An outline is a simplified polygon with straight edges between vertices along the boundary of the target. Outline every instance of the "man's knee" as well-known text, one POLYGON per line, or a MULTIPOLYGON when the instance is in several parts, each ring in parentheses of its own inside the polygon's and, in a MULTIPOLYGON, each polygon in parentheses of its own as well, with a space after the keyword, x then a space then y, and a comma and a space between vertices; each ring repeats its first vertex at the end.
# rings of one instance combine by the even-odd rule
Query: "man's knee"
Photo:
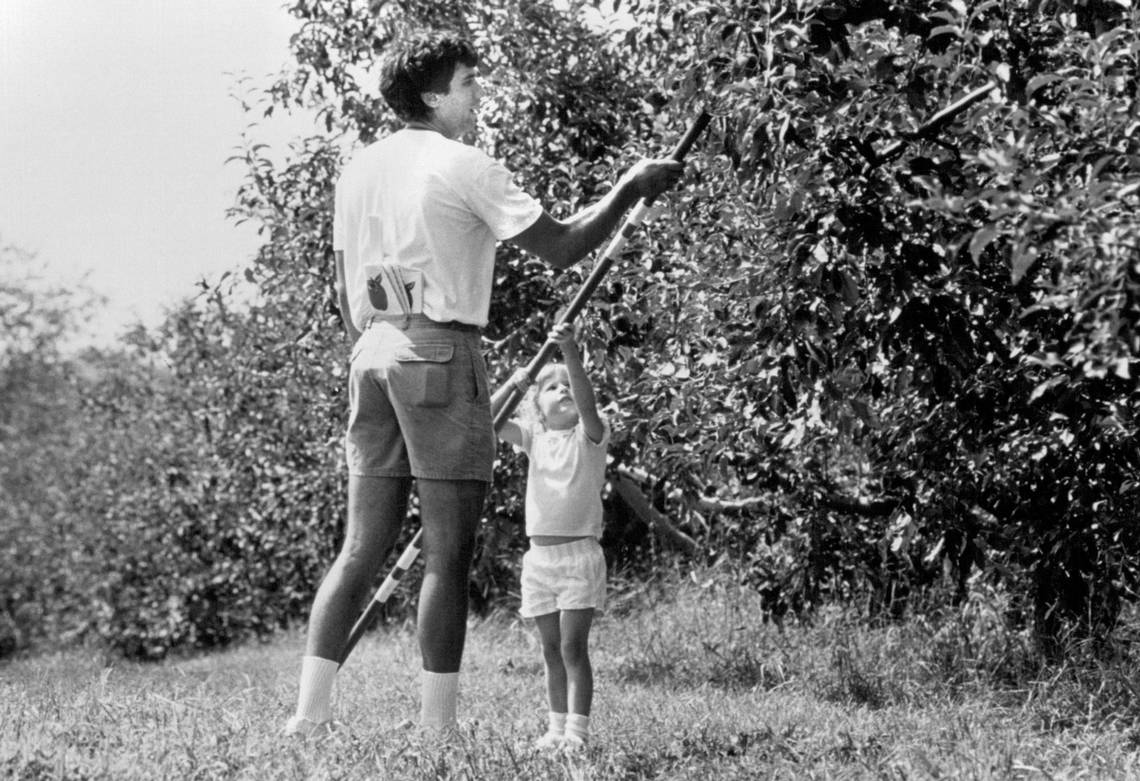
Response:
POLYGON ((360 578, 370 578, 380 554, 377 546, 368 545, 346 541, 338 555, 336 561, 338 565, 347 577, 360 578))
POLYGON ((457 571, 466 571, 470 564, 475 550, 475 526, 457 523, 450 526, 436 525, 439 521, 430 523, 425 520, 425 534, 423 551, 426 567, 457 571))
POLYGON ((437 545, 424 549, 425 571, 435 574, 466 578, 472 564, 474 548, 473 544, 458 543, 451 545, 437 545))
POLYGON ((586 641, 575 638, 571 639, 564 639, 561 645, 561 656, 568 667, 576 667, 589 664, 588 653, 588 645, 586 641))
POLYGON ((377 557, 367 555, 363 550, 357 547, 346 547, 340 553, 334 563, 331 574, 339 580, 341 587, 350 591, 353 595, 367 590, 374 579, 379 568, 377 557))

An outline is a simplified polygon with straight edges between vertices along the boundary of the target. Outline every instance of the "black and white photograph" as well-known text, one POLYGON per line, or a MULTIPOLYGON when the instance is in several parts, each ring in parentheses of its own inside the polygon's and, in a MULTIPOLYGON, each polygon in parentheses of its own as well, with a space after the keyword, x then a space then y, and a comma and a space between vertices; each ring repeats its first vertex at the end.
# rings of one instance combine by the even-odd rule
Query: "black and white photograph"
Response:
POLYGON ((0 777, 30 781, 412 779, 585 781, 1140 779, 1140 4, 1118 0, 0 0, 0 777))

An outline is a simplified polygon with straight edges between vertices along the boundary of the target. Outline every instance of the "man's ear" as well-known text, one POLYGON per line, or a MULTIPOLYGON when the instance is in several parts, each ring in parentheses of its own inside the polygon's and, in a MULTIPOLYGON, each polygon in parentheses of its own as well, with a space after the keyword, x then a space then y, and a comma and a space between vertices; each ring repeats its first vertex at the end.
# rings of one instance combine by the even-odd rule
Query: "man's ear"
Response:
POLYGON ((441 94, 434 92, 425 92, 421 94, 421 99, 425 105, 432 109, 437 108, 442 98, 441 94))

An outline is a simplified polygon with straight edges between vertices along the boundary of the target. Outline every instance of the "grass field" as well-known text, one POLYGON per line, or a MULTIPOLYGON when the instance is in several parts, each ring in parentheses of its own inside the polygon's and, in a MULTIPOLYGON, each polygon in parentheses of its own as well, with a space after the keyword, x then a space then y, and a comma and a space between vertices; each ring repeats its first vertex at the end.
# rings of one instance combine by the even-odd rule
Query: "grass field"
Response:
POLYGON ((461 690, 461 737, 443 748, 398 724, 418 712, 418 653, 410 627, 373 632, 362 642, 340 675, 334 701, 341 727, 321 741, 284 740, 276 734, 293 708, 303 637, 295 632, 266 644, 143 666, 78 651, 13 660, 0 667, 0 777, 27 779, 633 779, 1075 778, 1140 779, 1134 659, 1032 671, 1021 636, 992 623, 996 614, 982 602, 942 619, 869 628, 834 610, 811 624, 779 627, 759 623, 757 598, 715 574, 618 590, 612 611, 597 622, 592 653, 597 681, 591 745, 583 756, 541 756, 530 749, 545 720, 539 648, 529 628, 508 614, 472 622, 461 690))

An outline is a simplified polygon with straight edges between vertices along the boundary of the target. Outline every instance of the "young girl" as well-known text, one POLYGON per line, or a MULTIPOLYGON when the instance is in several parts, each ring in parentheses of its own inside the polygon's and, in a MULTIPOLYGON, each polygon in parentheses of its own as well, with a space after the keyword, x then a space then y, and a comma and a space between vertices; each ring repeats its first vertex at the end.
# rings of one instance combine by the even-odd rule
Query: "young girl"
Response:
POLYGON ((521 616, 535 619, 542 643, 549 709, 547 733, 538 740, 538 748, 583 747, 588 740, 593 681, 587 641, 594 613, 604 609, 606 565, 599 542, 602 532, 602 505, 601 501, 609 427, 597 411, 595 398, 574 339, 572 323, 553 328, 548 338, 559 345, 565 363, 546 365, 537 378, 532 396, 536 420, 532 424, 515 417, 502 427, 498 437, 524 450, 529 460, 525 512, 530 547, 523 558, 521 582, 521 616))

